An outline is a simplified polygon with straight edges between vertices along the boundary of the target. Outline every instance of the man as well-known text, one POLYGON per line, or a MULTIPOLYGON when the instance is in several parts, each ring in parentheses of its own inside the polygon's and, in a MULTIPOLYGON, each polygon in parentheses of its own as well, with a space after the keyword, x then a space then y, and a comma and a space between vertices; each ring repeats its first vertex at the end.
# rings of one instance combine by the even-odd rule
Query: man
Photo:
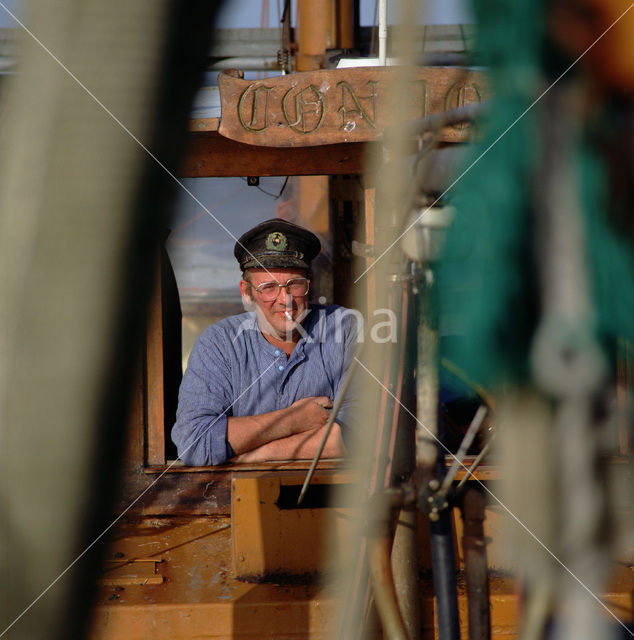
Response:
MULTIPOLYGON (((201 334, 192 351, 180 389, 176 423, 171 432, 184 464, 198 466, 222 464, 228 460, 240 462, 305 458, 312 458, 320 444, 333 402, 343 382, 358 336, 355 319, 341 307, 309 304, 310 263, 321 250, 319 239, 308 230, 281 219, 272 219, 258 225, 244 234, 236 243, 234 253, 243 273, 240 289, 244 301, 253 311, 226 318, 210 326, 201 334)), ((347 418, 353 403, 349 400, 342 405, 323 452, 322 457, 340 457, 346 454, 347 418)))

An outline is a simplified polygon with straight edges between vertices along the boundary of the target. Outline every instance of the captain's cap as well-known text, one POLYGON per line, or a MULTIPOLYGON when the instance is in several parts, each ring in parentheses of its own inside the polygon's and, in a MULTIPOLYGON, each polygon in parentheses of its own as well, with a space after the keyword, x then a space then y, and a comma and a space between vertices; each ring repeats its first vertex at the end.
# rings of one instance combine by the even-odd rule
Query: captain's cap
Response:
POLYGON ((282 219, 275 218, 266 221, 249 230, 240 237, 234 247, 234 254, 240 265, 241 270, 260 267, 269 268, 299 268, 306 269, 310 268, 310 263, 321 250, 321 243, 316 235, 304 228, 282 219))

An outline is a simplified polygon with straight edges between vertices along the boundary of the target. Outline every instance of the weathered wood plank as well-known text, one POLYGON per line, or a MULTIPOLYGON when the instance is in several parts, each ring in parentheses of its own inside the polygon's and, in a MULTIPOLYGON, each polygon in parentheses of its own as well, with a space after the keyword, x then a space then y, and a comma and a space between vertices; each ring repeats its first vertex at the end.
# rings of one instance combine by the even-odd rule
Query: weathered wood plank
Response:
POLYGON ((189 133, 189 149, 180 173, 181 177, 275 176, 296 175, 361 175, 364 171, 364 161, 367 143, 336 144, 318 147, 284 148, 258 147, 234 141, 224 137, 215 132, 189 133))
MULTIPOLYGON (((256 465, 246 465, 232 464, 216 467, 164 467, 128 469, 123 481, 123 490, 119 497, 116 507, 116 513, 125 512, 129 514, 141 515, 217 515, 230 513, 231 498, 231 479, 234 473, 253 473, 274 472, 282 477, 304 477, 311 461, 295 461, 260 463, 256 465)), ((341 472, 342 461, 321 461, 318 475, 341 472)))
POLYGON ((131 474, 124 478, 123 491, 116 506, 116 513, 125 511, 130 514, 153 515, 216 515, 230 512, 230 487, 231 471, 223 473, 204 472, 194 473, 154 475, 141 473, 131 474))
MULTIPOLYGON (((366 67, 298 73, 255 81, 243 80, 223 71, 218 78, 221 101, 221 118, 219 132, 225 137, 252 145, 276 147, 299 147, 370 141, 380 137, 390 118, 389 103, 396 76, 395 68, 379 67, 366 67)), ((410 102, 407 118, 414 119, 468 104, 478 103, 487 98, 489 93, 485 74, 464 68, 442 67, 415 67, 401 72, 408 73, 410 102)), ((443 128, 440 140, 450 142, 464 141, 469 130, 468 124, 443 128)))
POLYGON ((214 117, 210 118, 191 118, 188 123, 188 130, 195 132, 212 131, 214 132, 218 130, 220 121, 219 117, 214 117))

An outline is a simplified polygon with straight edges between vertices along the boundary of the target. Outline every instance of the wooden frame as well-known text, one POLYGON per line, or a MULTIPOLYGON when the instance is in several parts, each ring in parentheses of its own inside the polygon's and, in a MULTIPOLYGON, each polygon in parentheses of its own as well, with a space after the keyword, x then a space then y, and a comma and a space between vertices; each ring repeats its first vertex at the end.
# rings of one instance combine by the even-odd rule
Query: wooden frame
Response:
MULTIPOLYGON (((124 479, 124 490, 119 507, 123 509, 133 504, 131 510, 138 513, 160 515, 194 514, 199 515, 217 515, 230 512, 230 479, 233 472, 270 470, 281 471, 308 469, 310 462, 270 463, 255 466, 231 465, 208 468, 183 467, 179 464, 168 467, 165 452, 164 369, 162 299, 160 259, 157 254, 155 288, 148 314, 145 350, 138 390, 131 413, 128 463, 124 479)), ((368 143, 339 144, 297 149, 286 149, 256 147, 227 139, 214 131, 189 132, 189 152, 180 173, 180 177, 216 177, 294 175, 362 175, 368 143)), ((337 463, 325 462, 327 468, 337 463)))
POLYGON ((161 262, 157 255, 155 274, 154 292, 149 306, 146 339, 146 352, 145 373, 146 397, 145 462, 148 466, 166 464, 165 444, 164 375, 163 326, 162 307, 161 262))
POLYGON ((333 144, 313 147, 287 148, 260 147, 230 140, 213 131, 204 131, 199 133, 189 133, 188 153, 179 175, 183 177, 285 176, 290 175, 359 175, 363 173, 365 155, 368 143, 333 144))

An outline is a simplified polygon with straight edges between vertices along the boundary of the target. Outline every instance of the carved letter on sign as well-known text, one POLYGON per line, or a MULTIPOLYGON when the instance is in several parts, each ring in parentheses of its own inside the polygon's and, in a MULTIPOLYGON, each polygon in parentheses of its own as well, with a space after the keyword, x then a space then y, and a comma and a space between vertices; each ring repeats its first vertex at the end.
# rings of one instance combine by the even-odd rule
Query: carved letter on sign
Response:
POLYGON ((312 84, 307 87, 299 90, 289 89, 284 96, 282 100, 282 109, 286 122, 291 129, 299 134, 304 135, 314 132, 322 125, 326 112, 326 101, 324 95, 312 84), (288 104, 291 98, 293 98, 294 110, 294 117, 291 116, 288 104))
POLYGON ((259 133, 265 131, 268 127, 268 106, 269 94, 273 88, 262 86, 255 86, 255 84, 250 84, 241 95, 238 105, 238 116, 240 123, 245 130, 254 133, 259 133))
POLYGON ((349 131, 356 127, 354 120, 350 120, 348 114, 358 114, 374 129, 376 129, 376 88, 377 82, 371 80, 367 83, 371 88, 371 96, 359 97, 351 85, 345 81, 341 81, 336 85, 341 88, 341 105, 338 110, 342 115, 342 123, 340 128, 349 131), (361 100, 371 100, 372 112, 372 117, 368 112, 361 104, 361 100), (346 108, 346 100, 347 95, 353 101, 356 108, 346 108))

